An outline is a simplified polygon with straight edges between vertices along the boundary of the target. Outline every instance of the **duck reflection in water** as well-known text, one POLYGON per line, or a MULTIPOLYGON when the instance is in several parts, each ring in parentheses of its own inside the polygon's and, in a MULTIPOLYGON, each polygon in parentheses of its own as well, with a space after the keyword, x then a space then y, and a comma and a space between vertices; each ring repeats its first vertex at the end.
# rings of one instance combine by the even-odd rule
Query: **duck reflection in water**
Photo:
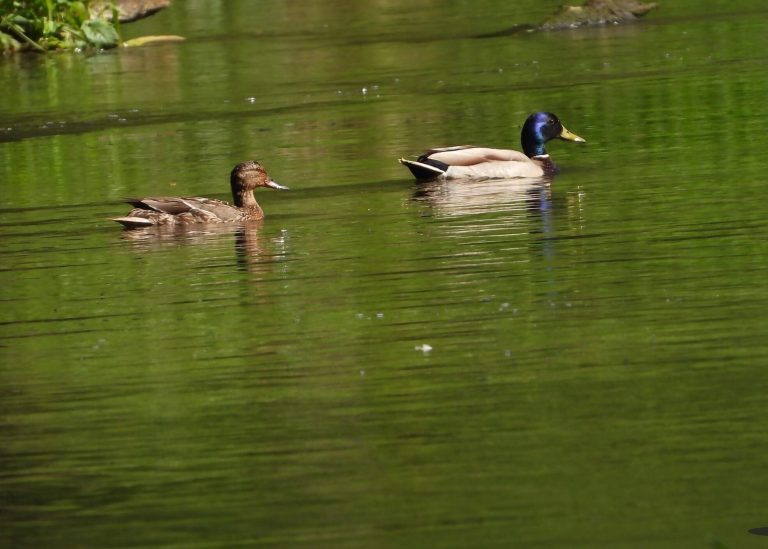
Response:
POLYGON ((468 182, 459 180, 449 181, 436 180, 418 184, 413 195, 413 201, 429 205, 436 215, 449 217, 505 211, 524 211, 540 215, 551 210, 551 177, 540 178, 491 179, 468 182))
POLYGON ((282 263, 287 259, 287 232, 284 228, 279 235, 265 239, 259 230, 261 222, 250 222, 238 227, 235 233, 235 254, 238 268, 242 271, 258 274, 264 274, 272 271, 275 264, 282 263))
POLYGON ((263 219, 232 224, 181 225, 157 226, 141 230, 129 230, 122 233, 121 238, 130 242, 137 251, 148 251, 183 246, 206 246, 214 248, 213 256, 218 264, 222 257, 216 254, 216 250, 223 248, 228 249, 234 244, 234 258, 238 270, 262 274, 272 270, 275 264, 286 260, 287 231, 283 230, 276 236, 266 237, 263 233, 263 219))
POLYGON ((490 179, 482 181, 435 181, 418 184, 413 194, 412 201, 427 207, 420 212, 423 217, 436 217, 450 222, 439 224, 440 229, 461 236, 480 234, 518 235, 528 234, 528 248, 541 257, 552 257, 554 253, 555 216, 557 212, 570 211, 570 207, 559 199, 553 199, 551 188, 552 177, 524 179, 490 179))
POLYGON ((140 230, 129 230, 121 233, 121 239, 132 242, 137 249, 146 250, 171 247, 175 246, 208 244, 221 241, 225 238, 243 231, 250 233, 257 233, 264 221, 249 221, 236 224, 218 224, 164 225, 148 227, 140 230))

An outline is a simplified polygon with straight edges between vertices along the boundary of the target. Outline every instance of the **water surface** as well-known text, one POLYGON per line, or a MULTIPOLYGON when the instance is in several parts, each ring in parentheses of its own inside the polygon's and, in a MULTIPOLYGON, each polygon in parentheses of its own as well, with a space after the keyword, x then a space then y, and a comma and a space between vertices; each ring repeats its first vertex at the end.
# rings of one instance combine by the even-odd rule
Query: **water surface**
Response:
POLYGON ((487 38, 476 37, 547 16, 559 2, 486 2, 257 3, 188 1, 124 29, 128 35, 175 33, 189 37, 185 43, 90 55, 19 56, 0 60, 0 388, 0 545, 11 547, 162 547, 287 546, 336 547, 760 547, 765 540, 746 531, 768 524, 764 438, 768 312, 765 181, 766 7, 755 0, 665 5, 641 25, 487 38), (552 143, 549 150, 563 171, 552 183, 498 181, 417 185, 395 159, 438 145, 468 143, 515 148, 527 113, 552 110, 588 144, 552 143), (127 212, 122 196, 176 194, 227 197, 230 167, 255 157, 291 192, 259 192, 267 220, 248 226, 144 234, 124 232, 108 219, 127 212))

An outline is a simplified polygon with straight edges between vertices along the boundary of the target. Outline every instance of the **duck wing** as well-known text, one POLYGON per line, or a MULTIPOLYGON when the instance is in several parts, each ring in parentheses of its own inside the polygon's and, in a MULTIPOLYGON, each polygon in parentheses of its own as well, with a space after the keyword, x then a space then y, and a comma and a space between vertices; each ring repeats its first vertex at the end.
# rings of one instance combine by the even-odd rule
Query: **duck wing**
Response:
POLYGON ((190 211, 192 208, 188 202, 189 198, 175 197, 147 197, 145 198, 127 198, 123 201, 130 204, 135 208, 144 210, 148 210, 175 215, 190 211))
POLYGON ((418 161, 424 162, 426 160, 435 160, 449 166, 471 166, 488 162, 523 162, 527 163, 531 161, 525 154, 513 150, 488 148, 471 146, 457 146, 459 147, 436 148, 426 152, 418 161))
POLYGON ((188 213, 210 220, 231 221, 241 216, 243 212, 238 208, 220 200, 198 197, 147 197, 140 199, 126 199, 126 202, 138 209, 154 211, 171 215, 177 215, 188 213))

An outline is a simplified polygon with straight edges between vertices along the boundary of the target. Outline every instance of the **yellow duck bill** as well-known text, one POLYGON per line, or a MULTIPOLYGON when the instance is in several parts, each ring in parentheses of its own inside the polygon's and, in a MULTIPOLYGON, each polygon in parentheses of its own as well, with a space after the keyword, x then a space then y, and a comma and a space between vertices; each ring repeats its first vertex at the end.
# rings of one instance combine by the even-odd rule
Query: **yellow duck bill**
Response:
POLYGON ((585 143, 586 140, 573 133, 568 130, 563 126, 561 132, 558 137, 564 140, 567 140, 575 142, 585 143))

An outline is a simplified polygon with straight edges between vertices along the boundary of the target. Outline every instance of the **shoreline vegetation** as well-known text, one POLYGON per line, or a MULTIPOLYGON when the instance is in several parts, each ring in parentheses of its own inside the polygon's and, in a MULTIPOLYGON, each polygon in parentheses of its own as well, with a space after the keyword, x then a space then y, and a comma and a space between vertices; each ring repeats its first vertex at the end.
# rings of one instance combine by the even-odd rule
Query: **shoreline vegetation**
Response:
MULTIPOLYGON (((120 42, 120 25, 118 17, 112 17, 110 21, 103 15, 92 17, 89 8, 89 0, 0 0, 0 42, 4 51, 30 50, 41 52, 53 50, 67 50, 104 49, 116 47, 120 42)), ((114 5, 111 10, 115 15, 117 9, 114 5)))
POLYGON ((121 38, 121 23, 135 20, 152 14, 168 5, 171 0, 117 0, 113 1, 97 0, 0 0, 0 50, 4 53, 23 51, 45 52, 50 51, 82 51, 114 48, 118 46, 135 46, 158 42, 184 40, 176 36, 158 36, 142 37, 123 42, 121 38))
MULTIPOLYGON (((145 36, 122 42, 119 25, 151 15, 168 6, 172 0, 0 0, 0 48, 4 54, 21 50, 43 52, 56 50, 75 51, 108 49, 120 46, 134 47, 161 42, 179 41, 185 38, 177 36, 145 36)), ((527 32, 571 29, 583 26, 615 24, 636 20, 657 7, 656 3, 647 3, 642 0, 586 0, 584 4, 577 6, 564 5, 538 26, 517 24, 510 28, 478 36, 482 38, 507 35, 523 31, 527 32)))

